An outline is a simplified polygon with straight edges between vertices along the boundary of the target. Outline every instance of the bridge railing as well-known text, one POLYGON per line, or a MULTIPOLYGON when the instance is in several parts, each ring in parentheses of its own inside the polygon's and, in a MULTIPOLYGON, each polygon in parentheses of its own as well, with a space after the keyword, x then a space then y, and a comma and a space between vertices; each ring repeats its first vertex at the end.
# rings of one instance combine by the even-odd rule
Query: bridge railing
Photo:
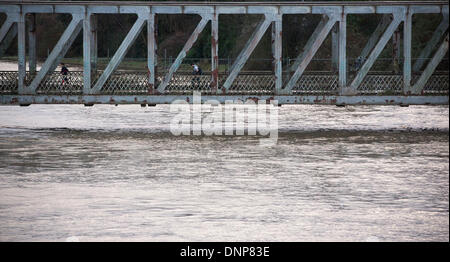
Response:
MULTIPOLYGON (((98 94, 119 95, 149 95, 148 72, 126 72, 116 71, 108 80, 98 94)), ((68 95, 83 94, 83 71, 72 71, 66 77, 57 72, 47 75, 36 90, 37 94, 68 95)), ((226 94, 275 94, 275 76, 269 72, 261 72, 257 74, 253 72, 242 72, 236 79, 226 94)), ((292 95, 311 94, 335 94, 339 91, 338 76, 330 72, 312 72, 302 75, 292 90, 292 95)), ((358 89, 358 95, 398 95, 403 93, 403 77, 400 73, 382 74, 375 72, 367 75, 358 89)), ((190 94, 194 91, 199 91, 205 94, 211 94, 211 74, 195 75, 186 72, 175 74, 172 78, 163 94, 190 94)), ((432 94, 449 95, 449 76, 447 72, 435 72, 429 79, 424 88, 423 94, 432 94)), ((0 71, 0 94, 18 94, 18 72, 8 71, 0 71)), ((225 72, 219 75, 219 87, 221 87, 227 76, 225 72)), ((164 74, 159 74, 156 78, 158 83, 162 81, 164 74)), ((32 76, 27 71, 26 82, 31 82, 32 76)), ((415 74, 412 78, 413 83, 419 79, 420 74, 415 74)), ((103 71, 99 71, 93 78, 95 82, 103 71)))

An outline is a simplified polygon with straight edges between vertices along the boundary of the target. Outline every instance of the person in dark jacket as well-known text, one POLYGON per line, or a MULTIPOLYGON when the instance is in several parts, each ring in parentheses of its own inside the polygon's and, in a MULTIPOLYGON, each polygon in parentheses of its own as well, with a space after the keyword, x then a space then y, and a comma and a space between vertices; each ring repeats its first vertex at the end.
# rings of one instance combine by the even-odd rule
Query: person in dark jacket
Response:
POLYGON ((361 69, 362 65, 363 65, 364 61, 363 57, 359 56, 356 60, 354 65, 355 71, 359 71, 357 70, 361 69))
POLYGON ((66 67, 64 63, 61 63, 61 75, 63 75, 63 78, 62 83, 63 85, 66 80, 66 82, 68 81, 68 77, 67 76, 69 72, 68 68, 66 67))

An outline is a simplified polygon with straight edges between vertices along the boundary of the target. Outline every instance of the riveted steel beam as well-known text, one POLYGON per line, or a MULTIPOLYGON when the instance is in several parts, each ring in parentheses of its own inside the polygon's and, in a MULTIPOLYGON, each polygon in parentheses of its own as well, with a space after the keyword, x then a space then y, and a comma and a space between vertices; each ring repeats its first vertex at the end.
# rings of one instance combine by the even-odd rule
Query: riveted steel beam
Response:
POLYGON ((35 93, 37 88, 40 83, 49 72, 53 72, 61 61, 77 36, 83 27, 82 22, 84 18, 84 15, 77 13, 72 13, 72 19, 70 23, 55 46, 50 54, 42 66, 40 70, 29 86, 23 90, 19 89, 19 93, 29 94, 35 93))
POLYGON ((255 30, 251 36, 233 64, 230 70, 230 72, 223 86, 222 92, 226 92, 231 86, 240 71, 257 45, 269 26, 274 21, 275 17, 272 15, 265 15, 265 17, 260 21, 255 30))
POLYGON ((411 55, 412 33, 412 15, 413 15, 412 11, 408 8, 404 18, 403 43, 403 78, 404 88, 403 86, 403 91, 405 94, 409 93, 411 84, 411 55))
POLYGON ((148 44, 147 49, 147 54, 148 78, 148 86, 149 94, 153 94, 155 89, 156 70, 155 70, 157 62, 157 56, 156 52, 157 48, 156 37, 156 27, 155 25, 156 15, 152 13, 150 13, 149 15, 148 13, 147 28, 147 40, 148 44))
MULTIPOLYGON (((90 9, 96 9, 103 13, 107 12, 112 13, 118 13, 121 8, 137 9, 151 7, 154 13, 170 13, 174 14, 191 13, 210 13, 211 8, 217 8, 218 13, 250 14, 251 13, 269 13, 271 9, 279 8, 282 14, 293 13, 304 13, 306 9, 310 10, 317 8, 324 10, 325 14, 327 8, 342 7, 349 10, 349 13, 377 13, 388 12, 397 6, 404 6, 413 7, 419 11, 424 13, 439 12, 442 7, 449 4, 444 1, 404 1, 400 2, 388 1, 342 1, 330 3, 318 1, 294 2, 202 2, 177 2, 179 1, 155 2, 151 1, 145 2, 141 2, 109 1, 105 2, 95 1, 84 2, 83 5, 90 9)), ((47 13, 72 12, 68 8, 81 5, 79 1, 68 2, 66 1, 30 1, 18 3, 18 1, 2 1, 2 4, 7 6, 12 5, 18 6, 19 8, 42 9, 45 7, 53 8, 47 13)))
POLYGON ((424 71, 421 75, 417 82, 416 82, 412 88, 411 93, 414 94, 421 94, 425 85, 429 79, 436 68, 442 60, 447 52, 449 48, 449 35, 447 32, 447 34, 439 48, 436 52, 431 60, 428 64, 424 71))
POLYGON ((330 19, 326 16, 323 16, 310 38, 309 37, 308 41, 302 51, 298 56, 293 65, 291 66, 290 71, 291 72, 295 71, 300 65, 302 61, 302 59, 301 59, 305 50, 309 50, 314 43, 318 36, 325 27, 325 26, 329 20, 330 19))
POLYGON ((36 55, 36 47, 37 49, 36 42, 36 18, 35 14, 28 14, 27 16, 28 28, 28 46, 29 66, 29 71, 31 75, 35 75, 36 73, 37 60, 36 55))
POLYGON ((278 14, 278 7, 276 6, 255 6, 251 5, 247 7, 247 13, 250 14, 274 14, 272 15, 278 14))
POLYGON ((433 49, 437 46, 447 30, 449 26, 449 18, 448 13, 443 13, 443 19, 434 32, 431 38, 427 43, 426 45, 417 58, 413 66, 413 72, 417 72, 421 70, 425 64, 425 60, 430 56, 433 49))
POLYGON ((14 19, 11 19, 11 16, 8 16, 8 17, 0 29, 0 58, 2 57, 13 41, 17 34, 18 29, 17 28, 17 21, 14 21, 14 19))
POLYGON ((181 6, 152 6, 152 13, 159 14, 181 14, 183 9, 183 7, 181 6))
POLYGON ((338 48, 339 62, 339 86, 341 90, 347 85, 347 58, 346 53, 347 25, 346 21, 347 15, 345 12, 343 12, 338 22, 339 24, 338 48))
POLYGON ((22 11, 25 13, 55 13, 55 7, 52 5, 25 5, 22 7, 22 11))
POLYGON ((442 6, 440 5, 421 5, 423 6, 413 5, 409 6, 410 12, 415 14, 418 13, 424 13, 422 14, 429 13, 427 14, 434 13, 438 13, 445 12, 445 8, 447 8, 447 14, 448 12, 448 2, 447 5, 442 6))
POLYGON ((17 31, 18 39, 18 93, 20 94, 24 93, 25 84, 26 68, 26 34, 25 19, 25 15, 26 14, 22 13, 19 15, 19 19, 17 23, 18 33, 17 31))
POLYGON ((312 104, 335 105, 449 105, 449 100, 448 96, 350 96, 334 96, 336 95, 320 96, 313 95, 307 96, 285 95, 261 95, 257 96, 253 95, 202 95, 198 102, 194 100, 192 95, 141 95, 137 96, 129 95, 84 95, 80 96, 74 95, 69 96, 65 95, 2 95, 0 98, 0 104, 8 104, 12 105, 27 104, 125 104, 169 104, 173 102, 182 100, 191 103, 195 102, 204 103, 209 103, 213 100, 223 104, 229 102, 235 102, 239 101, 244 102, 250 100, 264 101, 269 104, 271 100, 276 100, 280 104, 312 104))
POLYGON ((332 39, 332 47, 331 67, 331 71, 333 72, 337 72, 339 69, 339 25, 337 24, 335 24, 331 31, 332 39))
POLYGON ((87 8, 87 12, 91 14, 118 14, 119 12, 119 6, 88 6, 87 8))
POLYGON ((91 62, 92 56, 92 43, 93 39, 92 28, 92 15, 86 12, 83 22, 83 94, 89 94, 92 82, 92 60, 91 62))
POLYGON ((273 63, 275 78, 275 93, 277 94, 281 91, 282 85, 282 59, 281 61, 282 53, 282 16, 281 14, 276 16, 276 20, 272 22, 272 49, 273 63))
POLYGON ((396 12, 393 15, 393 21, 389 25, 377 43, 367 59, 364 63, 351 84, 349 88, 344 88, 343 93, 341 94, 351 95, 355 94, 358 86, 359 86, 381 52, 392 35, 404 18, 404 13, 396 12))
MULTIPOLYGON (((283 14, 318 14, 333 17, 336 21, 332 35, 332 66, 335 72, 339 70, 339 79, 340 95, 353 95, 389 39, 389 32, 399 20, 404 22, 403 39, 403 78, 405 94, 419 94, 437 66, 440 55, 439 51, 435 54, 417 83, 411 88, 411 71, 420 70, 424 67, 424 62, 439 43, 448 29, 448 3, 443 1, 411 2, 268 2, 237 3, 209 2, 202 3, 174 2, 88 2, 80 4, 80 2, 18 2, 2 1, 0 5, 0 12, 7 13, 7 19, 0 29, 0 56, 15 36, 18 33, 18 82, 20 94, 33 93, 42 79, 58 65, 70 45, 66 44, 57 45, 43 68, 46 72, 36 76, 28 89, 24 84, 26 70, 25 43, 27 39, 30 57, 30 71, 35 72, 35 35, 33 35, 33 21, 28 19, 29 31, 25 31, 25 18, 27 14, 44 13, 66 13, 82 17, 78 30, 85 27, 83 49, 85 77, 83 78, 85 94, 97 94, 126 54, 142 27, 129 33, 111 62, 93 89, 92 87, 92 73, 96 66, 96 39, 93 15, 98 13, 107 14, 138 14, 143 24, 146 20, 149 29, 148 46, 149 94, 153 94, 156 82, 156 42, 154 33, 156 26, 149 21, 158 13, 173 14, 198 14, 211 20, 211 56, 211 87, 213 94, 218 87, 218 18, 219 14, 264 14, 265 19, 251 37, 233 65, 224 85, 223 94, 231 86, 250 55, 269 25, 272 24, 273 55, 275 80, 275 94, 290 94, 292 86, 296 84, 293 78, 288 79, 286 88, 282 88, 281 67, 281 18, 283 14), (346 34, 346 14, 383 14, 382 20, 361 53, 365 63, 349 87, 347 87, 346 34), (443 20, 411 69, 411 17, 417 13, 442 13, 443 20), (86 13, 90 19, 90 26, 86 22, 86 13)), ((301 53, 292 68, 298 80, 322 42, 318 39, 327 35, 319 29, 319 33, 308 41, 311 47, 301 53)), ((180 54, 157 90, 163 92, 189 49, 196 40, 186 43, 187 50, 180 54)), ((72 42, 74 33, 67 39, 67 43, 72 42)), ((323 28, 327 23, 322 21, 319 27, 323 28)))
POLYGON ((94 86, 94 87, 89 90, 89 93, 92 94, 98 93, 111 75, 119 65, 141 31, 147 18, 144 14, 138 14, 138 18, 121 44, 114 55, 102 74, 97 81, 94 86))
POLYGON ((401 51, 400 46, 401 40, 401 36, 399 28, 396 29, 398 30, 395 30, 392 36, 392 56, 393 66, 394 72, 399 72, 400 57, 401 51))
POLYGON ((18 30, 17 26, 17 22, 19 22, 20 18, 20 7, 15 5, 7 6, 0 6, 0 12, 6 14, 6 19, 0 28, 0 59, 11 44, 16 35, 18 30))
POLYGON ((280 9, 280 13, 283 14, 306 14, 311 13, 311 7, 309 6, 281 6, 280 9))
POLYGON ((90 44, 91 52, 91 68, 92 74, 95 74, 97 70, 98 56, 98 46, 97 39, 98 33, 97 35, 98 25, 98 20, 97 15, 93 14, 90 15, 91 22, 90 26, 91 32, 90 44))
POLYGON ((205 14, 213 14, 214 12, 214 7, 212 6, 185 6, 183 12, 185 14, 200 14, 198 15, 205 14))
POLYGON ((217 13, 222 14, 243 14, 247 12, 247 8, 244 6, 217 6, 216 9, 217 13))
POLYGON ((6 14, 7 16, 6 20, 4 22, 0 28, 0 44, 5 39, 8 33, 11 29, 12 27, 19 19, 18 15, 12 15, 6 14))
POLYGON ((202 19, 194 30, 194 31, 189 38, 181 51, 165 76, 163 80, 158 87, 158 92, 163 92, 170 81, 174 72, 178 69, 182 62, 185 57, 186 57, 187 53, 191 48, 198 38, 200 34, 201 33, 208 22, 212 17, 209 15, 202 15, 202 19))
POLYGON ((372 14, 376 13, 376 7, 374 6, 370 6, 370 5, 368 6, 344 6, 344 13, 349 14, 372 14))
MULTIPOLYGON (((0 13, 5 13, 8 15, 16 14, 17 16, 21 11, 21 7, 17 2, 15 3, 6 4, 2 3, 0 6, 0 13)), ((18 20, 18 17, 17 18, 18 20)))
POLYGON ((290 92, 301 76, 317 51, 334 25, 339 18, 335 15, 324 15, 322 19, 303 49, 303 51, 298 57, 292 68, 295 71, 289 81, 284 88, 284 92, 290 92))
POLYGON ((79 14, 84 14, 86 11, 85 6, 81 5, 55 5, 54 8, 54 13, 62 13, 79 14))
POLYGON ((219 43, 218 45, 219 38, 218 34, 219 26, 218 28, 219 23, 218 19, 219 15, 216 13, 214 13, 211 20, 211 91, 212 93, 216 93, 218 88, 219 80, 219 55, 218 51, 219 43))
POLYGON ((386 29, 392 21, 391 15, 389 14, 384 14, 382 17, 380 22, 370 37, 368 41, 361 52, 360 56, 363 62, 364 61, 365 61, 372 50, 380 39, 382 35, 386 30, 386 29))

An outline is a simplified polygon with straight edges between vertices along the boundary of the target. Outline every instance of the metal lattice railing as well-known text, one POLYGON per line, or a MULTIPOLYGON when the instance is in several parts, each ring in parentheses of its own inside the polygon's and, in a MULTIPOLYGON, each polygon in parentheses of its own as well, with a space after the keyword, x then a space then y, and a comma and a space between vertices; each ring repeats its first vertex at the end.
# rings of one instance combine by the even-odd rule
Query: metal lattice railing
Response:
POLYGON ((387 94, 391 95, 396 94, 401 94, 403 91, 403 75, 367 75, 357 89, 359 93, 364 94, 387 94))
MULTIPOLYGON (((99 93, 106 94, 148 94, 148 74, 145 72, 135 72, 131 73, 127 72, 119 72, 121 71, 113 73, 101 89, 99 93)), ((99 73, 97 77, 101 76, 99 71, 99 73)))
MULTIPOLYGON (((432 75, 425 85, 423 90, 424 94, 448 94, 449 92, 449 75, 447 74, 435 74, 437 75, 432 75)), ((417 76, 413 77, 413 83, 415 83, 419 77, 420 76, 417 76)))
MULTIPOLYGON (((120 71, 113 74, 101 89, 100 94, 135 95, 143 95, 149 93, 148 76, 146 72, 124 72, 120 71)), ((49 74, 43 79, 36 90, 37 94, 69 95, 82 94, 83 88, 83 72, 74 71, 65 76, 57 72, 49 74)), ((403 74, 368 74, 356 91, 361 95, 401 95, 403 91, 403 74)), ((275 76, 270 73, 247 73, 249 74, 239 74, 226 94, 273 94, 275 86, 275 76)), ((337 94, 339 89, 338 84, 338 75, 330 73, 323 73, 319 74, 304 74, 292 89, 292 95, 313 94, 337 94)), ((211 74, 196 76, 185 73, 176 73, 172 78, 163 94, 192 94, 192 91, 200 91, 205 94, 211 94, 211 74)), ((437 73, 430 77, 424 88, 423 93, 431 95, 436 94, 449 94, 449 74, 437 73)), ((12 71, 0 71, 0 94, 18 94, 18 72, 12 71)), ((219 74, 219 89, 223 86, 227 76, 226 74, 219 74)), ((28 71, 24 82, 27 86, 31 84, 33 78, 28 71)), ((156 88, 163 79, 163 75, 157 75, 156 80, 156 88)), ((419 79, 420 75, 412 75, 412 85, 419 79)), ((102 73, 98 72, 93 78, 93 83, 102 73)))
POLYGON ((18 85, 18 72, 10 71, 2 71, 4 72, 0 72, 0 93, 3 94, 12 94, 17 93, 18 85))
MULTIPOLYGON (((200 91, 205 94, 211 91, 211 79, 212 79, 210 75, 196 75, 178 74, 174 74, 167 86, 165 93, 178 94, 192 93, 192 91, 200 91)), ((161 78, 162 80, 162 75, 161 78)))
POLYGON ((81 94, 83 89, 83 72, 71 72, 67 75, 63 75, 58 72, 54 72, 50 74, 47 74, 38 86, 36 90, 37 94, 55 94, 66 95, 81 94))
MULTIPOLYGON (((261 94, 272 93, 275 86, 275 76, 272 74, 239 74, 230 88, 227 93, 232 94, 261 94)), ((193 91, 200 91, 205 94, 211 93, 211 86, 212 76, 208 74, 199 76, 185 73, 180 74, 174 74, 171 80, 166 88, 164 93, 169 94, 189 94, 193 91)), ((227 76, 226 74, 219 74, 219 87, 223 86, 227 76)))
MULTIPOLYGON (((233 83, 229 88, 228 93, 233 94, 268 94, 274 92, 275 84, 275 76, 272 74, 261 75, 259 74, 239 74, 233 83)), ((222 77, 220 82, 220 86, 222 86, 226 79, 226 77, 222 77)))
POLYGON ((329 74, 327 75, 308 75, 304 74, 306 75, 302 75, 296 84, 293 88, 293 94, 318 94, 316 93, 324 94, 328 94, 332 93, 333 94, 337 92, 339 87, 338 84, 338 76, 329 74))

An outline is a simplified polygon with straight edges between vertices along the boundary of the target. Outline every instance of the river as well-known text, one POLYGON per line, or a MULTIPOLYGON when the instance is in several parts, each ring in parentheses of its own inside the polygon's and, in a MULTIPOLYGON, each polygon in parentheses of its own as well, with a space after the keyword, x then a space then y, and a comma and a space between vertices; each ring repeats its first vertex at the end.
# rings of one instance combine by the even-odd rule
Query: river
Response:
POLYGON ((283 106, 279 108, 279 136, 276 146, 262 147, 255 136, 175 136, 170 133, 169 124, 174 115, 167 104, 142 108, 138 105, 96 105, 90 108, 79 105, 32 105, 28 107, 0 106, 0 241, 449 241, 449 106, 352 106, 344 107, 311 105, 283 106))

